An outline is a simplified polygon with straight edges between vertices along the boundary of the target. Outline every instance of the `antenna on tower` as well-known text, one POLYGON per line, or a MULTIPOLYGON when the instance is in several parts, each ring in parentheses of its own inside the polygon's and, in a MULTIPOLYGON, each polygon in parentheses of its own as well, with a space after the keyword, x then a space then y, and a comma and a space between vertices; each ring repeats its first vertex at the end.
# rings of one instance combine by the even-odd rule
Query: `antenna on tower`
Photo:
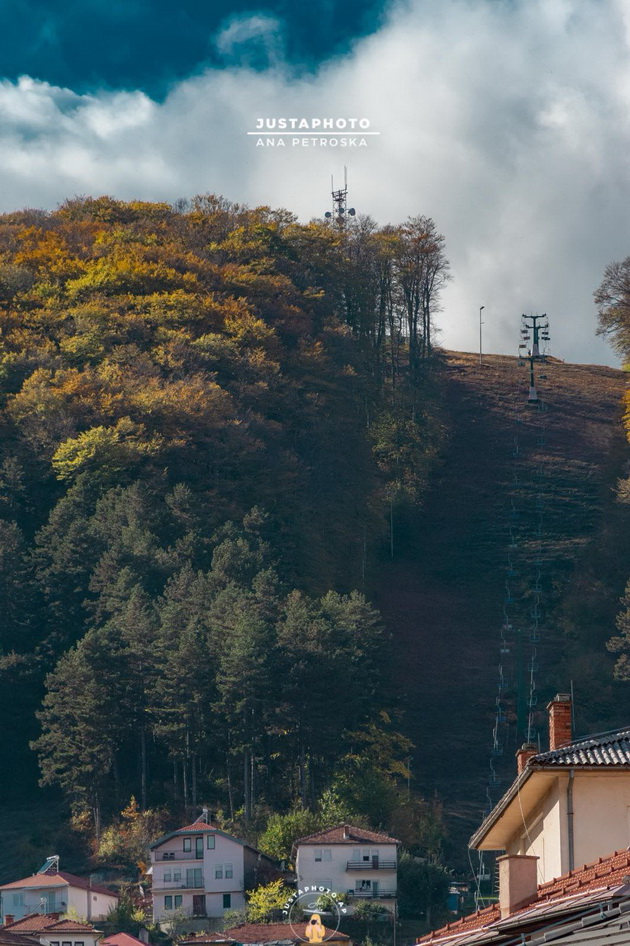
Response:
POLYGON ((345 226, 348 217, 354 217, 357 211, 352 207, 348 208, 347 203, 348 188, 347 179, 347 167, 344 165, 344 187, 335 191, 334 184, 334 179, 331 174, 332 212, 328 210, 325 214, 326 219, 337 224, 341 228, 345 226))

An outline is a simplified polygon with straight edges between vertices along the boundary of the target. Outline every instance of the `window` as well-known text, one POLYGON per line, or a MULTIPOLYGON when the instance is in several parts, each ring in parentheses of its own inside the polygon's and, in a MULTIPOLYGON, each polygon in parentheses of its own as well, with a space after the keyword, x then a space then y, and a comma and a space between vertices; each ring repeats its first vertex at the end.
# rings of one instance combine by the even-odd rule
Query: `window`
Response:
POLYGON ((226 864, 225 867, 225 878, 228 879, 233 878, 233 869, 232 864, 226 864))
POLYGON ((356 891, 371 891, 371 880, 360 880, 356 882, 356 891))
POLYGON ((223 865, 219 864, 215 866, 215 879, 223 879, 223 865))
POLYGON ((189 837, 183 839, 183 851, 186 852, 191 852, 192 850, 192 839, 189 837))
POLYGON ((174 871, 173 874, 173 882, 181 882, 182 876, 181 871, 174 871))
POLYGON ((317 863, 322 861, 322 850, 320 849, 315 849, 314 854, 314 859, 317 863))
POLYGON ((24 906, 24 891, 19 893, 14 893, 12 896, 12 903, 14 907, 24 906))
POLYGON ((171 882, 172 876, 171 871, 166 871, 163 878, 164 882, 171 882))
POLYGON ((174 905, 175 909, 181 908, 182 906, 182 902, 183 900, 182 895, 175 895, 174 898, 174 905))
POLYGON ((207 837, 207 849, 211 850, 215 849, 216 842, 216 838, 215 835, 210 835, 210 833, 207 837))
POLYGON ((332 859, 331 850, 329 849, 324 849, 323 852, 323 860, 326 861, 331 861, 332 859))
POLYGON ((164 899, 164 904, 165 910, 172 910, 173 906, 173 898, 171 895, 167 895, 164 899))
POLYGON ((62 941, 62 946, 72 946, 72 942, 70 941, 62 941))
POLYGON ((189 888, 203 888, 203 876, 201 868, 195 868, 193 869, 187 869, 186 874, 186 886, 189 888))
POLYGON ((84 941, 75 941, 74 944, 74 946, 85 946, 84 941))
POLYGON ((195 838, 195 857, 198 859, 203 859, 203 836, 199 836, 195 838))
POLYGON ((174 856, 174 852, 164 852, 162 855, 162 859, 165 860, 173 860, 175 855, 174 856))
POLYGON ((361 853, 360 849, 355 849, 353 850, 352 859, 354 861, 360 861, 361 859, 361 853))
POLYGON ((229 894, 223 894, 223 909, 230 909, 231 907, 231 894, 227 893, 229 894))

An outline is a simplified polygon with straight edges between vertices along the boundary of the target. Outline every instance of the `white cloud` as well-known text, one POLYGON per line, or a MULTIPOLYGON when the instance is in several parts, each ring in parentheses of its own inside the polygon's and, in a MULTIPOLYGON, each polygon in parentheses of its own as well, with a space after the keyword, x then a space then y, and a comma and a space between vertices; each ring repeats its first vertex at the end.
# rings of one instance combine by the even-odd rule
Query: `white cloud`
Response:
MULTIPOLYGON (((607 262, 630 254, 630 116, 630 0, 410 0, 393 9, 381 31, 355 44, 345 57, 325 64, 316 75, 295 77, 282 63, 262 74, 234 66, 207 72, 177 85, 163 104, 153 102, 140 92, 81 95, 28 78, 0 84, 0 208, 7 210, 26 205, 52 207, 69 195, 110 193, 122 198, 169 199, 213 190, 237 201, 289 207, 306 220, 328 209, 330 173, 340 182, 347 163, 352 204, 385 224, 419 212, 433 216, 446 238, 454 275, 441 318, 445 345, 474 349, 478 342, 478 309, 485 304, 485 347, 490 351, 515 351, 520 312, 546 311, 551 317, 553 353, 568 360, 612 361, 607 345, 594 337, 595 317, 591 296, 607 262), (259 117, 367 117, 382 134, 363 149, 304 148, 262 149, 246 133, 259 117)), ((277 24, 266 17, 255 16, 230 22, 218 37, 219 47, 235 62, 240 45, 261 41, 273 59, 279 47, 277 24)))

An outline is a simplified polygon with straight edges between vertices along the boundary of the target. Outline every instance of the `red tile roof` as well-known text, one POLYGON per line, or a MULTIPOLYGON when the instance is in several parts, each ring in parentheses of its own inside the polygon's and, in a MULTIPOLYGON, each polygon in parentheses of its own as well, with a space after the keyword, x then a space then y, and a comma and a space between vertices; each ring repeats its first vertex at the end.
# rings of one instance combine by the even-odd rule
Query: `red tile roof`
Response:
MULTIPOLYGON (((220 932, 204 933, 199 936, 186 939, 182 941, 189 944, 218 943, 224 942, 249 944, 258 943, 267 943, 285 940, 291 940, 301 942, 300 938, 294 932, 290 924, 284 923, 274 924, 242 924, 231 929, 220 932)), ((338 941, 350 942, 350 937, 340 932, 336 933, 326 927, 325 939, 331 939, 338 941)))
POLYGON ((53 874, 36 874, 29 877, 0 886, 0 890, 28 888, 71 886, 85 890, 89 889, 94 892, 118 898, 117 894, 108 888, 92 883, 86 878, 80 877, 67 872, 60 871, 53 874))
POLYGON ((0 946, 40 946, 39 940, 37 938, 26 935, 21 935, 8 931, 4 928, 0 928, 0 946))
POLYGON ((203 822, 196 822, 191 825, 185 826, 176 830, 179 832, 201 833, 200 832, 217 832, 217 826, 203 822))
POLYGON ((108 936, 100 941, 99 946, 145 946, 143 941, 130 934, 122 932, 108 936))
MULTIPOLYGON (((509 918, 510 927, 518 918, 535 920, 540 927, 546 914, 557 913, 564 904, 569 909, 573 904, 583 910, 591 901, 600 900, 603 892, 613 893, 627 887, 630 874, 630 849, 626 849, 583 866, 539 886, 536 900, 511 914, 509 918)), ((416 941, 425 944, 451 943, 455 946, 474 932, 496 929, 501 920, 498 904, 494 904, 486 909, 449 924, 416 941)), ((630 897, 630 886, 627 893, 630 897)), ((502 923, 508 923, 507 918, 502 923)))
POLYGON ((297 840, 294 845, 322 843, 333 844, 377 843, 400 844, 398 840, 385 834, 349 825, 342 824, 297 840))
POLYGON ((97 932, 92 925, 71 919, 61 919, 58 913, 48 914, 33 913, 7 924, 4 928, 14 933, 51 931, 60 932, 97 932))

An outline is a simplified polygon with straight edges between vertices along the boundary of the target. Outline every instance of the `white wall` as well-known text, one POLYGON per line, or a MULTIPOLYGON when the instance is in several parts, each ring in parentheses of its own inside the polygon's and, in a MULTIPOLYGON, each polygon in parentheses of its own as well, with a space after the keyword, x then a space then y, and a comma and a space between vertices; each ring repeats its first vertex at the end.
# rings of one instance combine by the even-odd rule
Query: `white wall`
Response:
POLYGON ((304 885, 326 886, 335 892, 347 894, 350 890, 355 894, 361 887, 374 891, 374 884, 378 884, 379 893, 395 895, 397 887, 397 869, 370 868, 358 870, 347 869, 348 862, 362 862, 366 856, 371 866, 373 855, 377 855, 380 862, 397 862, 397 849, 395 844, 356 844, 302 845, 298 846, 296 865, 299 886, 304 885), (315 858, 321 854, 321 861, 315 858))
POLYGON ((193 911, 193 894, 206 894, 206 915, 211 916, 223 916, 223 894, 231 894, 231 905, 227 909, 240 909, 244 904, 245 846, 219 833, 213 834, 204 831, 200 836, 193 833, 173 837, 152 851, 153 873, 153 920, 166 919, 169 914, 164 905, 164 896, 182 896, 182 909, 192 917, 193 911), (187 879, 186 871, 201 868, 203 887, 193 891, 186 887, 187 879), (195 856, 197 837, 203 837, 203 857, 199 858, 195 856), (184 852, 184 839, 191 839, 191 852, 184 852), (214 840, 214 848, 208 848, 208 836, 214 840), (172 860, 164 860, 164 853, 175 855, 172 860), (181 875, 179 880, 174 879, 177 872, 181 875))

